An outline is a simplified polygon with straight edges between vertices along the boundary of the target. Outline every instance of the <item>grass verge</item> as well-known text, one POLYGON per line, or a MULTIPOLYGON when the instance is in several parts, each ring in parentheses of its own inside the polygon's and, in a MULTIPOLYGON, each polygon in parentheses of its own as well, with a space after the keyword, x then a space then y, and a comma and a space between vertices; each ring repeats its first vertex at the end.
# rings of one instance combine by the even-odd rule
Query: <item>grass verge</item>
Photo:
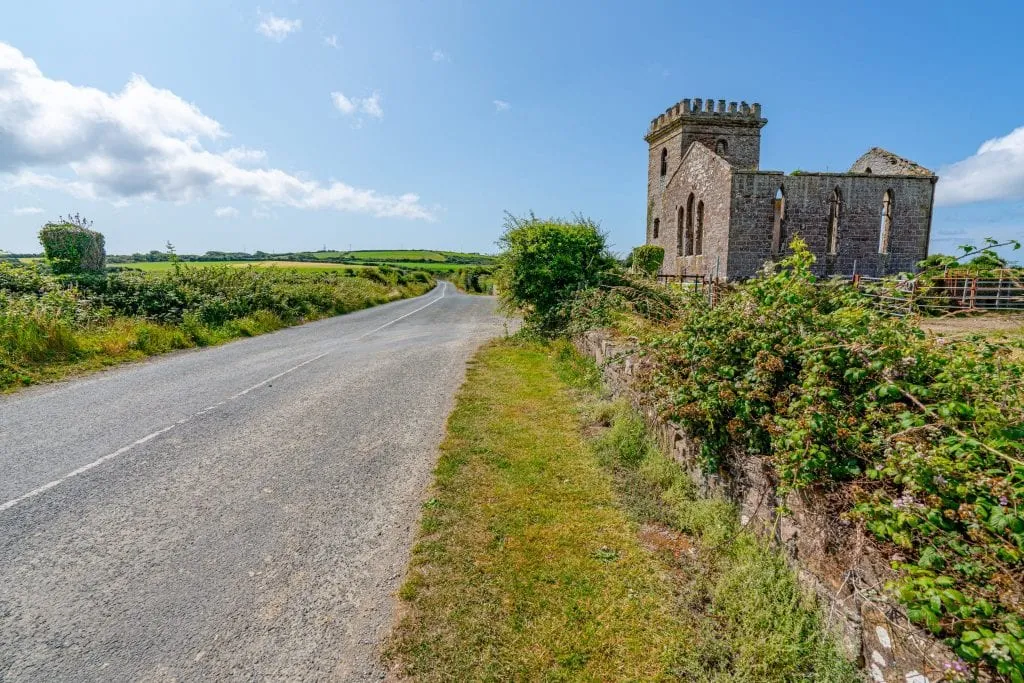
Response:
POLYGON ((400 596, 405 607, 387 652, 397 674, 423 680, 525 680, 858 681, 855 670, 838 655, 810 600, 800 591, 783 560, 737 528, 734 509, 722 502, 697 500, 682 471, 653 449, 640 421, 624 407, 599 401, 596 369, 566 346, 548 346, 514 339, 491 343, 476 356, 449 422, 431 498, 424 505, 420 534, 400 596))

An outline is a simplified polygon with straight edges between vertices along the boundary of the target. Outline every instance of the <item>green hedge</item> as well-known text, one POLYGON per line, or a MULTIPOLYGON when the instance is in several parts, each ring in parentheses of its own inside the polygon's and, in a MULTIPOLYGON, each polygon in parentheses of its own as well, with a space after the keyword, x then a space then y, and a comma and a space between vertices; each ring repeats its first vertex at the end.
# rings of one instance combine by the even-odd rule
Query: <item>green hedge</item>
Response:
POLYGON ((54 274, 71 274, 87 272, 101 272, 105 267, 106 258, 103 234, 70 222, 65 221, 57 223, 48 223, 39 231, 39 238, 54 274))

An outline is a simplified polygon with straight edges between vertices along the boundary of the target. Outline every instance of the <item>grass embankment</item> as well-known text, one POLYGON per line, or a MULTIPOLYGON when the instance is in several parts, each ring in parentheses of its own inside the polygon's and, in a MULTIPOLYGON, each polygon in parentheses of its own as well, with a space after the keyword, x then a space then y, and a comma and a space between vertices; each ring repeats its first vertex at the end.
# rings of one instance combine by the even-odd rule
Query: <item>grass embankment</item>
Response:
POLYGON ((431 498, 426 504, 408 579, 399 594, 407 606, 388 652, 401 673, 423 680, 660 680, 726 681, 856 680, 852 668, 837 655, 808 599, 798 590, 783 561, 738 530, 733 509, 722 503, 697 501, 682 472, 651 448, 641 425, 626 410, 598 401, 595 368, 567 349, 511 340, 491 344, 478 354, 451 416, 431 498), (595 427, 594 417, 610 418, 611 429, 595 427))
POLYGON ((51 276, 33 266, 0 263, 0 392, 178 349, 212 345, 424 293, 435 284, 425 273, 404 274, 368 268, 356 271, 357 275, 267 268, 185 267, 165 273, 118 272, 81 276, 51 276))

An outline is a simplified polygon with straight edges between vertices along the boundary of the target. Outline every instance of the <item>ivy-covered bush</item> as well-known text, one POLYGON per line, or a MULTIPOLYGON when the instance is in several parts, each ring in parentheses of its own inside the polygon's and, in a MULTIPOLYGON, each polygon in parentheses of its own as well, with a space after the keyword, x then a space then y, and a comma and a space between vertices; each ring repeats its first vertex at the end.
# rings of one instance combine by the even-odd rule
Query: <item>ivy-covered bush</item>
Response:
POLYGON ((645 244, 634 248, 630 255, 630 261, 632 269, 637 273, 652 278, 656 276, 660 271, 664 260, 665 252, 663 247, 656 245, 645 244))
POLYGON ((91 230, 92 222, 76 214, 67 218, 61 217, 57 222, 49 222, 40 229, 39 238, 44 249, 45 255, 55 274, 71 274, 87 272, 101 272, 105 267, 105 257, 104 238, 101 233, 91 230))
POLYGON ((663 414, 700 440, 703 465, 711 471, 727 465, 730 456, 742 450, 768 457, 783 489, 818 488, 845 492, 849 505, 835 512, 865 525, 890 557, 899 577, 891 588, 915 622, 946 639, 969 668, 988 670, 1012 681, 1024 681, 1024 340, 996 343, 979 337, 950 340, 926 336, 913 321, 884 315, 860 292, 842 284, 816 281, 810 270, 814 257, 799 239, 792 244, 793 255, 755 279, 724 292, 714 308, 697 296, 679 298, 672 322, 652 326, 640 342, 651 361, 648 389, 663 414))

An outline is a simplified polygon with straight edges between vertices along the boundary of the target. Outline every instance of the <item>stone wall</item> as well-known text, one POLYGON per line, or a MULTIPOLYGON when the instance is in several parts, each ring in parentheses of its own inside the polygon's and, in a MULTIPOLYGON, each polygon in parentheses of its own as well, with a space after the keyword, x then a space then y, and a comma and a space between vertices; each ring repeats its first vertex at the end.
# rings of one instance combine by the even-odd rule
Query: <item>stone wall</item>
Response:
POLYGON ((914 272, 917 262, 927 256, 935 178, 902 175, 811 173, 787 176, 777 172, 753 172, 736 170, 732 175, 731 217, 728 278, 752 277, 771 256, 775 192, 781 187, 786 197, 781 242, 784 247, 796 235, 801 236, 818 259, 813 270, 821 276, 860 274, 877 277, 902 272, 914 272), (826 243, 829 214, 829 198, 837 187, 842 197, 839 225, 837 254, 829 254, 826 243), (888 254, 879 253, 882 200, 887 189, 892 192, 892 220, 888 254))
POLYGON ((777 491, 769 464, 760 456, 734 454, 729 470, 714 474, 703 473, 697 463, 697 444, 682 430, 661 420, 637 389, 637 378, 644 374, 646 361, 631 346, 597 330, 576 341, 580 351, 598 362, 606 383, 615 394, 631 401, 646 417, 664 452, 678 462, 696 483, 702 495, 726 497, 738 506, 743 524, 784 551, 802 584, 818 596, 825 617, 847 655, 865 669, 868 679, 877 683, 932 683, 942 679, 943 665, 955 658, 945 646, 909 623, 903 609, 886 595, 883 585, 894 577, 887 558, 859 527, 841 521, 833 511, 838 507, 825 491, 810 491, 783 496, 777 491))

